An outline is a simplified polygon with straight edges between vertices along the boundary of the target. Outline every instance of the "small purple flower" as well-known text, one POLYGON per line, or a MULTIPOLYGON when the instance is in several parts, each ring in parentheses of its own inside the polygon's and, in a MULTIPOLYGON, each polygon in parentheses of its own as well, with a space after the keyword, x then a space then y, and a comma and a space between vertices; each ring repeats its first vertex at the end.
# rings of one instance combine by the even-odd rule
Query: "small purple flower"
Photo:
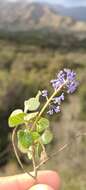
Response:
POLYGON ((58 97, 53 98, 53 103, 56 104, 58 103, 59 106, 61 103, 61 101, 64 101, 64 93, 63 93, 58 97))
POLYGON ((51 109, 47 112, 49 115, 53 115, 54 111, 53 113, 53 109, 51 109))
POLYGON ((64 93, 62 93, 60 97, 61 100, 64 101, 64 93))
POLYGON ((60 106, 51 105, 49 111, 47 112, 49 115, 53 115, 54 112, 57 113, 61 112, 60 111, 60 106))
POLYGON ((42 96, 45 97, 49 96, 48 95, 48 91, 47 90, 43 90, 42 92, 42 96))
POLYGON ((53 87, 55 90, 59 88, 63 83, 64 85, 64 79, 65 75, 63 71, 60 71, 58 75, 57 74, 57 79, 51 80, 51 83, 53 87))
POLYGON ((65 74, 66 76, 66 80, 70 82, 76 80, 76 73, 72 71, 69 69, 64 69, 65 74))
POLYGON ((75 92, 76 89, 79 84, 78 82, 74 82, 76 83, 73 82, 69 84, 67 84, 67 89, 68 87, 67 92, 68 94, 71 93, 75 92))
POLYGON ((55 113, 59 113, 60 111, 60 106, 57 106, 53 108, 55 112, 55 113))
POLYGON ((57 78, 61 80, 62 78, 62 81, 65 77, 65 75, 64 70, 62 70, 57 74, 57 78))
POLYGON ((51 83, 54 89, 57 90, 63 83, 63 81, 61 80, 51 80, 51 83))

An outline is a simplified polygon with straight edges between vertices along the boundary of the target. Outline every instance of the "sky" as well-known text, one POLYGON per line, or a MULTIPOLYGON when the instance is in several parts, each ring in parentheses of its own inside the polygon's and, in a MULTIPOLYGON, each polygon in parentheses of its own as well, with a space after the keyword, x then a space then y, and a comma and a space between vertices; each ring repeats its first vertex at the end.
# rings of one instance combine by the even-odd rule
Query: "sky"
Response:
MULTIPOLYGON (((27 0, 30 2, 39 2, 37 1, 42 2, 54 3, 59 4, 66 6, 86 6, 86 0, 27 0)), ((18 0, 8 0, 12 2, 16 1, 18 0)), ((5 0, 5 1, 6 1, 7 0, 5 0)), ((21 1, 22 0, 20 0, 20 1, 21 1)))

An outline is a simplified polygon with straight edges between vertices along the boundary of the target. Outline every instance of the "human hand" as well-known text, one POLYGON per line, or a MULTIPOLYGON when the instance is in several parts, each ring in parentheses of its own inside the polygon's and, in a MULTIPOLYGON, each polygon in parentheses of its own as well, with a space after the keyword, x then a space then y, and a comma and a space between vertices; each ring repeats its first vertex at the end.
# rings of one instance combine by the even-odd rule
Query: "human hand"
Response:
POLYGON ((36 180, 35 180, 26 174, 17 175, 9 177, 1 177, 0 180, 0 190, 59 190, 60 186, 60 179, 57 173, 53 171, 39 171, 38 174, 38 176, 36 180))

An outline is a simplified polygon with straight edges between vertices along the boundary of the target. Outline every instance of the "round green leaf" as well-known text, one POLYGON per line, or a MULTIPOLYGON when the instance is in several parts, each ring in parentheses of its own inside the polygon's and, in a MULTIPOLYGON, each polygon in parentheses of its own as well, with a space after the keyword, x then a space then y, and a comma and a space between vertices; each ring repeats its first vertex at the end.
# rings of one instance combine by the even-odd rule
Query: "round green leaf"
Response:
POLYGON ((39 98, 41 94, 40 90, 37 95, 36 96, 36 97, 31 98, 28 100, 24 102, 24 106, 25 108, 24 109, 26 113, 29 109, 29 111, 34 111, 38 109, 40 105, 39 98))
POLYGON ((33 132, 31 133, 33 140, 33 141, 37 140, 40 136, 38 132, 33 132))
POLYGON ((49 127, 49 120, 45 118, 42 117, 37 123, 36 126, 37 126, 37 130, 40 134, 42 132, 49 127))
POLYGON ((14 127, 24 123, 24 119, 25 113, 20 109, 16 109, 18 110, 13 111, 10 116, 8 120, 9 127, 14 127))
POLYGON ((18 137, 18 141, 21 146, 26 149, 30 147, 32 145, 33 141, 31 133, 30 133, 26 130, 19 130, 17 134, 18 137))
POLYGON ((28 149, 22 146, 22 145, 18 140, 18 149, 24 154, 26 154, 28 151, 28 149))
POLYGON ((46 130, 41 137, 42 143, 45 144, 45 145, 50 143, 53 139, 53 134, 50 130, 46 130))
POLYGON ((27 101, 25 101, 25 104, 26 110, 32 111, 37 110, 40 105, 40 103, 36 98, 32 98, 27 101))
POLYGON ((39 112, 33 112, 35 113, 26 114, 26 116, 24 118, 25 121, 29 121, 36 117, 38 113, 39 112))

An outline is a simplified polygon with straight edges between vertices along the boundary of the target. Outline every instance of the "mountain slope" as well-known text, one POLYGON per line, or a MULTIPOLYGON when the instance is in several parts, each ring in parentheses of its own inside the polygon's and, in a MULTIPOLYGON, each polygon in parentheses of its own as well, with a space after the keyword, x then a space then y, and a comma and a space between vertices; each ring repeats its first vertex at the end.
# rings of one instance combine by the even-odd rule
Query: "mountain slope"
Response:
POLYGON ((52 7, 54 8, 54 10, 58 12, 60 15, 72 17, 74 19, 78 21, 86 21, 86 7, 71 7, 73 8, 69 7, 69 8, 62 6, 56 5, 52 7))
MULTIPOLYGON (((57 16, 57 14, 52 11, 47 5, 44 5, 36 3, 29 4, 15 3, 9 3, 1 7, 0 12, 0 28, 11 30, 24 30, 37 29, 45 27, 53 27, 53 29, 58 28, 61 23, 63 18, 61 16, 57 16)), ((65 20, 64 21, 65 23, 65 20)))
MULTIPOLYGON (((85 32, 86 30, 86 23, 82 22, 77 22, 71 18, 69 17, 65 17, 58 14, 55 9, 47 4, 35 3, 26 3, 22 1, 23 2, 18 1, 20 2, 10 3, 2 3, 0 7, 0 28, 1 30, 12 31, 24 31, 35 30, 39 30, 41 29, 45 31, 51 31, 51 32, 55 31, 59 31, 63 33, 66 32, 72 32, 76 31, 81 32, 85 32)), ((61 8, 60 9, 61 11, 61 8)))

